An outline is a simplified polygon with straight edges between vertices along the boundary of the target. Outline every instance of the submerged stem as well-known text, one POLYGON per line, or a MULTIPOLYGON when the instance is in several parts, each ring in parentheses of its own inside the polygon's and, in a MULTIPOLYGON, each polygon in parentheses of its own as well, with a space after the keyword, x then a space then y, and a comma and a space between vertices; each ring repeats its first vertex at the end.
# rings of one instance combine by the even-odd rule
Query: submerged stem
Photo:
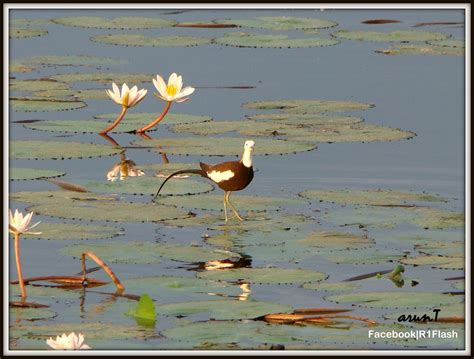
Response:
POLYGON ((20 256, 19 242, 20 238, 20 234, 18 233, 14 233, 15 239, 15 252, 17 271, 18 275, 18 279, 21 291, 21 296, 23 299, 26 298, 26 291, 23 279, 21 263, 20 256))
POLYGON ((123 118, 125 114, 128 109, 128 107, 124 106, 122 106, 122 110, 121 112, 115 121, 115 122, 105 129, 98 134, 104 135, 106 134, 117 126, 123 118))
POLYGON ((135 131, 138 133, 142 133, 150 129, 159 123, 165 116, 168 112, 171 106, 172 102, 170 101, 168 101, 161 114, 153 121, 149 124, 135 131))

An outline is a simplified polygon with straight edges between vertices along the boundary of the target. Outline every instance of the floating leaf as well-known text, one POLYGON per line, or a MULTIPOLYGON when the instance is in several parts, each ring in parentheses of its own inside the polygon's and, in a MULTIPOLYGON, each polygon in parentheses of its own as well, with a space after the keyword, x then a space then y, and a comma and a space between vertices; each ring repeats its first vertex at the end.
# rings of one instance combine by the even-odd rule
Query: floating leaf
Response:
POLYGON ((120 149, 106 145, 96 144, 89 144, 73 142, 57 141, 25 140, 14 140, 10 142, 10 157, 17 159, 59 159, 82 158, 86 158, 106 156, 110 156, 119 153, 120 149))
POLYGON ((232 282, 241 280, 246 282, 272 284, 290 284, 295 283, 318 282, 327 278, 326 273, 302 269, 270 268, 241 268, 237 269, 231 269, 216 271, 210 271, 198 273, 199 278, 224 281, 232 281, 232 282))
POLYGON ((443 47, 458 48, 465 48, 465 40, 461 39, 447 39, 443 40, 435 40, 427 41, 427 43, 431 45, 443 47))
MULTIPOLYGON (((171 113, 167 114, 163 124, 176 124, 199 123, 212 121, 212 118, 208 116, 187 114, 179 113, 171 113)), ((131 121, 135 121, 140 124, 147 124, 152 120, 157 117, 158 113, 151 113, 139 112, 137 113, 127 113, 125 120, 131 121)), ((105 119, 115 121, 118 113, 113 113, 109 114, 105 114, 94 116, 95 118, 100 119, 105 119)))
MULTIPOLYGON (((44 304, 50 304, 52 300, 67 300, 76 299, 80 297, 80 292, 72 290, 62 289, 56 287, 48 286, 44 286, 28 285, 27 290, 28 297, 28 301, 36 302, 44 304)), ((21 295, 20 286, 10 284, 9 289, 9 296, 10 300, 18 300, 21 295)))
POLYGON ((148 29, 170 27, 177 23, 177 21, 155 17, 134 17, 130 16, 124 17, 108 18, 92 16, 77 16, 75 17, 69 17, 55 18, 51 20, 54 23, 63 25, 89 28, 112 29, 148 29))
POLYGON ((53 310, 46 308, 9 308, 10 319, 10 323, 20 322, 26 320, 30 321, 50 319, 55 317, 57 314, 53 310))
MULTIPOLYGON (((208 137, 198 138, 194 137, 186 138, 164 138, 149 140, 140 140, 131 142, 134 145, 147 147, 152 146, 156 146, 158 151, 169 154, 186 155, 232 156, 239 156, 243 150, 244 138, 234 138, 228 137, 224 138, 208 137)), ((315 149, 316 145, 297 141, 289 141, 266 139, 260 139, 256 142, 255 155, 269 155, 284 154, 308 151, 315 149)))
POLYGON ((444 229, 447 228, 463 227, 465 222, 463 213, 444 210, 440 209, 425 207, 421 207, 412 209, 412 210, 417 216, 413 216, 413 222, 418 225, 424 228, 444 229))
POLYGON ((310 218, 301 214, 273 213, 267 216, 259 214, 260 215, 253 215, 242 222, 234 223, 228 223, 224 224, 220 221, 217 225, 211 226, 211 229, 226 231, 235 231, 239 232, 246 231, 250 232, 254 231, 271 232, 277 230, 286 230, 294 228, 298 228, 299 225, 311 220, 310 218))
POLYGON ((449 38, 451 35, 442 33, 416 30, 404 30, 389 32, 356 31, 340 30, 333 33, 332 35, 338 38, 348 40, 374 41, 387 42, 421 41, 434 40, 443 40, 449 38))
POLYGON ((129 310, 126 314, 135 318, 138 324, 147 326, 151 324, 152 326, 156 320, 155 306, 151 298, 147 293, 141 296, 139 301, 136 307, 129 310))
POLYGON ((23 180, 35 180, 40 179, 57 177, 64 176, 66 173, 62 171, 45 169, 29 168, 25 168, 13 167, 9 169, 9 179, 14 181, 23 180))
POLYGON ((49 79, 69 83, 86 81, 89 82, 97 82, 109 85, 113 82, 118 83, 133 83, 135 84, 143 82, 150 82, 154 76, 153 74, 133 73, 135 74, 125 73, 117 73, 98 72, 94 73, 67 73, 50 76, 49 79))
POLYGON ((360 287, 360 285, 353 283, 346 282, 336 283, 328 283, 322 282, 324 283, 307 283, 303 284, 303 288, 310 289, 318 291, 330 292, 349 291, 351 292, 360 287))
POLYGON ((314 247, 332 250, 342 250, 357 249, 369 247, 375 243, 374 240, 369 238, 365 235, 356 235, 348 233, 335 232, 319 231, 314 231, 308 236, 304 239, 299 241, 299 243, 305 246, 314 247))
POLYGON ((375 52, 387 55, 435 55, 458 56, 464 56, 464 48, 456 47, 432 46, 434 45, 420 44, 411 45, 405 44, 400 45, 392 45, 389 49, 378 50, 375 52))
POLYGON ((26 73, 31 72, 35 70, 35 68, 23 64, 18 62, 12 61, 10 61, 9 68, 9 73, 26 73))
POLYGON ((212 43, 210 38, 186 36, 164 36, 158 37, 148 36, 141 34, 111 34, 109 35, 100 35, 92 37, 90 41, 101 43, 109 44, 113 45, 132 46, 170 47, 186 46, 186 47, 212 43))
POLYGON ((51 223, 41 222, 36 228, 42 234, 25 236, 26 239, 70 240, 97 239, 104 239, 113 237, 119 234, 121 232, 118 228, 106 226, 99 226, 75 224, 51 223))
POLYGON ((293 114, 318 114, 326 112, 342 112, 354 110, 366 110, 375 106, 371 104, 349 101, 314 100, 273 100, 271 101, 266 101, 248 102, 243 104, 244 108, 252 109, 269 110, 276 109, 293 114))
POLYGON ((406 264, 419 266, 424 265, 428 265, 434 268, 447 269, 455 269, 464 270, 464 258, 460 257, 454 257, 431 255, 421 255, 421 256, 409 258, 405 258, 401 260, 401 263, 406 264))
POLYGON ((458 281, 454 283, 453 282, 452 288, 460 291, 465 291, 465 282, 463 279, 462 281, 458 281))
POLYGON ((19 111, 26 112, 37 112, 60 111, 66 111, 79 109, 87 106, 84 102, 75 100, 68 100, 43 98, 31 98, 11 97, 9 100, 9 104, 14 111, 19 112, 19 111))
MULTIPOLYGON (((253 211, 263 211, 285 207, 293 205, 299 205, 303 203, 297 199, 273 197, 235 195, 231 197, 231 202, 239 209, 253 211)), ((189 196, 181 197, 166 197, 157 199, 157 203, 176 206, 186 208, 196 208, 206 210, 223 210, 223 195, 206 195, 189 196)))
POLYGON ((442 256, 459 257, 464 257, 464 245, 465 243, 463 239, 462 241, 448 241, 450 242, 445 241, 439 242, 431 241, 424 243, 416 244, 415 247, 419 252, 425 254, 442 256))
POLYGON ((14 27, 10 27, 9 32, 9 37, 15 39, 26 38, 44 36, 48 34, 47 30, 40 29, 26 28, 14 27))
POLYGON ((371 249, 358 252, 357 251, 357 255, 348 251, 340 251, 335 253, 331 253, 324 256, 328 260, 334 262, 338 264, 347 264, 362 265, 375 264, 389 262, 394 262, 399 260, 403 258, 403 254, 400 250, 386 249, 371 249))
MULTIPOLYGON (((86 187, 93 191, 101 193, 112 193, 150 195, 154 195, 157 191, 164 179, 160 179, 151 177, 129 177, 122 181, 106 182, 108 181, 92 181, 86 183, 86 187)), ((188 179, 182 179, 169 182, 159 194, 166 195, 187 195, 192 194, 205 193, 213 190, 214 187, 210 184, 188 179)))
POLYGON ((268 35, 244 33, 228 33, 222 37, 214 40, 215 43, 228 46, 260 48, 300 48, 315 47, 330 46, 338 44, 340 42, 334 39, 314 37, 308 38, 290 38, 285 35, 268 35))
POLYGON ((32 65, 57 66, 101 66, 118 65, 127 63, 127 61, 120 59, 109 57, 88 56, 84 55, 71 55, 61 56, 48 55, 44 56, 36 56, 19 60, 21 64, 32 65))
POLYGON ((337 26, 337 22, 323 19, 309 18, 278 16, 271 17, 269 16, 265 16, 261 17, 258 17, 254 19, 233 19, 217 20, 218 23, 227 24, 234 24, 243 27, 268 29, 278 31, 281 30, 292 30, 315 29, 322 29, 337 26))
POLYGON ((263 114, 248 116, 247 119, 259 121, 261 120, 266 121, 274 121, 279 124, 283 124, 299 126, 323 126, 346 125, 351 125, 359 123, 363 121, 361 118, 346 116, 327 116, 319 114, 304 114, 282 113, 272 113, 268 114, 263 114))
POLYGON ((104 89, 79 89, 81 90, 73 89, 66 89, 64 90, 58 89, 56 90, 47 90, 35 92, 34 91, 33 96, 44 98, 67 99, 73 99, 82 101, 87 100, 92 100, 107 99, 108 97, 104 89))
POLYGON ((374 308, 416 308, 422 306, 428 308, 432 308, 439 305, 447 305, 459 303, 461 298, 445 294, 430 292, 404 292, 398 291, 396 292, 372 292, 348 294, 344 294, 329 296, 324 299, 338 303, 352 303, 358 306, 374 308))
POLYGON ((439 196, 425 193, 406 192, 387 190, 376 189, 364 190, 333 189, 331 190, 309 190, 299 193, 300 196, 313 200, 346 204, 358 204, 384 206, 393 206, 410 205, 421 202, 444 202, 447 200, 439 196))
MULTIPOLYGON (((155 177, 159 177, 164 178, 174 172, 179 170, 190 169, 195 169, 200 168, 198 163, 184 163, 174 162, 172 163, 160 163, 148 164, 140 166, 143 170, 155 177)), ((183 179, 176 175, 175 179, 183 179)), ((190 176, 190 175, 183 174, 183 176, 187 176, 186 178, 190 176)))
POLYGON ((36 79, 18 80, 14 79, 9 82, 9 91, 28 92, 32 92, 46 90, 63 90, 69 88, 68 84, 52 80, 46 79, 36 79))
POLYGON ((80 257, 83 252, 91 251, 105 260, 112 263, 152 264, 161 262, 161 258, 167 258, 172 260, 192 263, 197 262, 204 262, 214 260, 222 260, 238 256, 237 254, 228 251, 208 249, 203 247, 177 246, 167 246, 161 244, 137 241, 131 242, 117 242, 106 244, 87 244, 71 245, 60 249, 61 254, 71 255, 75 257, 80 257))
POLYGON ((271 312, 279 312, 290 311, 293 309, 286 305, 268 302, 263 302, 247 300, 248 301, 224 300, 214 300, 210 301, 200 301, 177 303, 172 303, 158 306, 158 310, 161 315, 178 316, 189 316, 194 314, 207 313, 207 317, 217 320, 246 319, 250 319, 258 317, 271 312))

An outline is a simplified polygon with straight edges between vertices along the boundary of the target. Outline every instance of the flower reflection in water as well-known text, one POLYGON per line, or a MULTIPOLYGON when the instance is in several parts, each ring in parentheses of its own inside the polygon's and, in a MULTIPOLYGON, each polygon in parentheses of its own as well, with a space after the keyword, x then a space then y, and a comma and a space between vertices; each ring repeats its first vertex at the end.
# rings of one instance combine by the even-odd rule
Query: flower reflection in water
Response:
MULTIPOLYGON (((213 261, 209 261, 204 264, 204 269, 209 271, 214 270, 226 270, 240 267, 239 262, 233 262, 229 260, 215 260, 213 261)), ((240 301, 244 301, 248 300, 251 294, 250 282, 241 281, 237 284, 242 291, 243 292, 235 297, 240 301)), ((207 293, 210 295, 217 295, 214 293, 207 293)))
POLYGON ((107 171, 106 176, 107 180, 110 181, 123 180, 127 177, 138 177, 146 175, 142 170, 136 167, 136 163, 132 160, 127 159, 125 156, 125 150, 119 153, 120 161, 107 171))

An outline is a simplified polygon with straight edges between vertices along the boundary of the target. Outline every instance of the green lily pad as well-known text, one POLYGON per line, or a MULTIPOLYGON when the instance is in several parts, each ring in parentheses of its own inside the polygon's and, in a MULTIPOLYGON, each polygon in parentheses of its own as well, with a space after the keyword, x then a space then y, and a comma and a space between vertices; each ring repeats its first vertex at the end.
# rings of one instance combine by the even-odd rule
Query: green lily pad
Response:
POLYGON ((444 33, 414 30, 404 30, 389 32, 360 31, 340 30, 333 33, 332 36, 342 39, 349 40, 371 41, 384 42, 394 42, 417 41, 440 40, 444 40, 450 37, 450 35, 444 33))
POLYGON ((342 112, 356 110, 366 110, 375 106, 374 105, 365 103, 349 101, 316 100, 272 100, 270 101, 264 101, 248 102, 243 104, 243 108, 265 110, 271 110, 275 109, 282 110, 285 112, 293 114, 318 114, 326 112, 342 112))
POLYGON ((290 284, 297 283, 318 282, 326 279, 327 277, 326 273, 302 269, 278 268, 241 268, 237 269, 231 269, 216 271, 198 272, 198 277, 205 279, 224 281, 230 281, 232 282, 241 280, 248 282, 260 284, 290 284))
POLYGON ((118 65, 127 63, 127 61, 120 59, 109 57, 104 57, 81 55, 70 55, 62 56, 47 55, 43 56, 36 56, 19 60, 21 64, 32 65, 55 66, 101 66, 118 65))
POLYGON ((139 325, 152 326, 156 320, 156 315, 155 306, 151 298, 148 294, 145 294, 140 297, 139 302, 136 307, 132 308, 124 314, 134 317, 139 325))
POLYGON ((117 242, 106 244, 82 244, 66 246, 60 249, 60 253, 76 257, 80 257, 83 252, 91 251, 98 255, 105 260, 112 263, 152 264, 161 262, 161 258, 166 258, 176 261, 192 263, 197 262, 205 262, 213 260, 222 260, 232 258, 236 258, 237 254, 228 251, 208 249, 203 247, 183 246, 168 246, 160 244, 140 241, 135 241, 131 242, 117 242))
POLYGON ((153 78, 154 74, 132 73, 118 73, 98 72, 93 73, 67 73, 55 75, 48 77, 52 80, 68 83, 80 82, 84 81, 91 82, 97 82, 109 85, 113 82, 120 84, 125 83, 131 84, 135 84, 145 82, 150 82, 153 78))
POLYGON ((54 318, 57 314, 53 310, 46 308, 9 308, 10 322, 13 323, 26 320, 29 321, 42 320, 54 318))
POLYGON ((245 33, 229 33, 221 37, 214 40, 215 43, 228 46, 241 47, 264 48, 302 48, 315 47, 330 46, 338 44, 340 42, 334 39, 318 37, 296 38, 290 38, 285 35, 268 35, 245 33))
POLYGON ((48 34, 48 31, 43 29, 26 28, 14 27, 10 27, 9 32, 9 37, 15 39, 27 38, 44 36, 48 34))
POLYGON ((315 231, 305 238, 306 239, 299 240, 299 243, 304 246, 320 248, 331 250, 343 250, 367 248, 375 244, 374 240, 369 238, 365 235, 356 235, 349 233, 335 232, 319 231, 315 231))
POLYGON ((47 98, 30 98, 14 97, 10 97, 9 104, 14 111, 19 112, 38 112, 61 111, 66 111, 78 109, 86 107, 85 103, 81 101, 73 100, 53 99, 47 98))
POLYGON ((18 80, 14 79, 9 81, 9 87, 10 91, 27 92, 32 92, 46 90, 64 90, 69 88, 68 84, 52 80, 46 79, 39 79, 18 80))
POLYGON ((461 39, 447 39, 443 40, 431 40, 426 42, 431 45, 443 47, 460 48, 465 48, 465 40, 461 39))
POLYGON ((250 319, 258 317, 269 313, 293 311, 290 306, 275 303, 254 301, 248 300, 244 301, 232 300, 214 300, 210 301, 200 301, 177 303, 172 303, 158 306, 159 314, 171 316, 189 316, 194 314, 207 313, 207 317, 217 320, 250 319))
MULTIPOLYGON (((151 177, 130 177, 125 180, 112 182, 100 181, 95 181, 87 182, 85 186, 90 190, 101 193, 114 193, 142 195, 154 195, 163 181, 165 180, 151 177)), ((169 183, 160 194, 165 195, 187 195, 192 194, 205 193, 213 190, 214 187, 210 184, 188 179, 180 179, 169 183)))
MULTIPOLYGON (((302 204, 301 200, 290 198, 267 197, 259 196, 246 196, 238 194, 231 196, 231 201, 239 210, 258 211, 263 211, 282 208, 289 206, 302 204)), ((223 195, 212 195, 206 194, 204 195, 178 197, 166 197, 157 199, 157 203, 187 208, 193 208, 207 210, 216 210, 223 211, 223 195)))
POLYGON ((305 283, 302 287, 306 289, 310 289, 318 291, 331 292, 339 292, 348 291, 352 292, 356 289, 360 288, 360 285, 355 283, 350 282, 328 283, 322 282, 324 283, 305 283))
POLYGON ((271 113, 269 114, 263 114, 246 116, 248 119, 258 121, 273 121, 282 124, 300 126, 322 126, 324 129, 324 126, 345 125, 351 125, 359 123, 363 121, 363 119, 350 116, 329 116, 318 114, 303 114, 281 113, 271 113))
POLYGON ((75 142, 57 141, 27 140, 15 140, 10 142, 10 157, 17 159, 60 159, 83 158, 88 158, 106 156, 110 156, 119 153, 120 149, 112 147, 108 145, 79 143, 75 142))
POLYGON ((10 195, 11 200, 35 204, 31 209, 37 213, 62 218, 98 221, 125 222, 154 222, 162 220, 178 218, 187 218, 189 214, 173 207, 140 203, 130 203, 118 201, 114 198, 91 194, 92 193, 81 193, 66 191, 42 191, 38 192, 17 192, 10 195))
POLYGON ((460 241, 448 241, 450 242, 445 241, 439 242, 431 241, 424 243, 416 244, 415 247, 420 253, 431 255, 445 256, 456 257, 464 257, 464 240, 460 241))
MULTIPOLYGON (((147 147, 156 146, 159 151, 169 154, 184 155, 224 156, 240 156, 243 151, 243 146, 246 138, 237 138, 227 137, 223 138, 209 137, 189 137, 187 138, 164 138, 149 140, 140 140, 131 142, 134 145, 147 147)), ((313 150, 317 147, 313 144, 306 143, 299 141, 290 141, 267 139, 260 139, 256 141, 255 152, 256 155, 270 155, 294 153, 313 150)))
POLYGON ((421 202, 444 202, 447 200, 437 195, 422 193, 406 192, 376 189, 364 190, 335 189, 333 190, 309 190, 299 193, 300 196, 313 200, 346 204, 376 205, 379 206, 388 206, 409 205, 421 202))
MULTIPOLYGON (((199 163, 187 163, 173 162, 171 163, 158 163, 148 164, 140 166, 140 168, 147 172, 152 174, 152 176, 164 178, 172 173, 180 170, 189 169, 195 169, 199 168, 199 163)), ((175 178, 176 179, 183 179, 181 178, 175 178)))
POLYGON ((162 36, 160 37, 148 36, 141 34, 110 34, 108 35, 100 35, 92 37, 90 41, 113 45, 132 46, 134 47, 139 46, 162 47, 173 47, 184 46, 188 47, 206 44, 210 44, 212 40, 209 38, 186 36, 162 36))
POLYGON ((62 171, 45 169, 29 168, 25 168, 13 167, 9 169, 9 179, 14 181, 23 180, 34 180, 48 178, 60 177, 65 175, 66 173, 62 171))
POLYGON ((106 93, 104 89, 79 89, 81 90, 73 89, 54 89, 52 90, 47 90, 34 92, 33 95, 42 98, 67 99, 72 99, 84 101, 85 100, 92 100, 107 99, 109 98, 106 93))
POLYGON ((437 46, 426 44, 415 44, 411 45, 405 44, 399 45, 392 45, 389 49, 378 50, 375 52, 387 55, 433 55, 456 56, 464 56, 464 48, 458 47, 453 47, 437 46))
POLYGON ((337 26, 337 22, 323 19, 293 17, 281 16, 275 17, 266 16, 262 17, 258 17, 254 19, 232 19, 218 20, 217 23, 228 24, 234 24, 241 27, 258 28, 274 30, 278 31, 281 30, 292 30, 315 29, 322 29, 337 26))
POLYGON ((122 231, 119 229, 114 227, 104 226, 99 226, 62 223, 50 223, 42 222, 34 229, 42 233, 38 235, 28 235, 23 238, 30 239, 64 240, 105 239, 110 238, 118 235, 122 231))
POLYGON ((401 263, 406 264, 420 266, 424 265, 428 265, 434 268, 447 269, 451 269, 464 270, 464 258, 460 257, 439 256, 433 255, 422 255, 417 257, 405 258, 401 260, 401 263))
POLYGON ((54 23, 69 26, 105 29, 149 29, 170 27, 177 23, 176 21, 172 20, 155 17, 134 17, 130 16, 122 17, 110 18, 91 16, 76 16, 74 17, 65 17, 50 19, 54 23))
MULTIPOLYGON (((80 298, 79 297, 81 293, 80 291, 70 290, 48 286, 37 286, 30 285, 26 286, 27 296, 28 301, 43 304, 50 305, 52 300, 68 300, 80 298)), ((9 299, 12 301, 16 301, 20 300, 21 293, 19 285, 9 285, 9 299)))
MULTIPOLYGON (((212 118, 208 116, 187 114, 181 113, 168 113, 162 123, 165 124, 177 124, 200 123, 205 122, 212 121, 212 118)), ((142 123, 145 125, 149 123, 158 116, 158 113, 135 112, 131 113, 127 113, 125 120, 134 121, 138 124, 142 123)), ((94 116, 94 118, 100 119, 104 119, 114 121, 117 117, 118 113, 112 113, 110 114, 105 114, 94 116)))
POLYGON ((371 249, 367 250, 360 251, 355 254, 348 251, 340 251, 323 256, 328 260, 338 264, 346 264, 363 265, 376 264, 390 262, 395 262, 403 258, 403 254, 400 250, 386 249, 371 249))
POLYGON ((444 210, 440 209, 424 207, 410 209, 418 216, 413 217, 413 222, 418 225, 424 228, 443 229, 448 228, 463 227, 465 223, 464 217, 463 213, 444 210))
POLYGON ((432 308, 441 305, 447 305, 459 303, 462 300, 458 297, 446 294, 430 292, 404 292, 398 291, 396 292, 371 292, 335 295, 324 297, 327 300, 338 303, 351 303, 360 307, 381 308, 416 308, 422 306, 428 308, 432 308))
POLYGON ((457 282, 453 283, 452 288, 460 291, 465 291, 465 281, 463 280, 459 281, 455 281, 457 282))
MULTIPOLYGON (((419 325, 428 324, 432 325, 435 324, 441 325, 446 324, 440 321, 438 322, 434 321, 436 314, 432 309, 428 308, 418 308, 410 313, 402 312, 392 313, 384 315, 384 318, 388 320, 393 320, 398 322, 398 318, 403 315, 407 317, 409 314, 413 316, 415 315, 420 318, 424 316, 425 314, 430 317, 433 321, 419 322, 411 322, 419 325)), ((448 317, 465 317, 465 303, 455 303, 455 304, 439 306, 433 309, 441 309, 438 313, 438 319, 441 320, 448 317)), ((454 325, 454 322, 449 324, 454 325)), ((462 323, 459 324, 463 325, 462 323)))

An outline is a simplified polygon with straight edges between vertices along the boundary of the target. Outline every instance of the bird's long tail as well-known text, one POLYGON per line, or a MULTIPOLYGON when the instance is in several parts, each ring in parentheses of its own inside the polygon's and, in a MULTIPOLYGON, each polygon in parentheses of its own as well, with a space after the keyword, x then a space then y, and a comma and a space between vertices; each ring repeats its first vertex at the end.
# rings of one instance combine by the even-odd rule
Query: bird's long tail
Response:
POLYGON ((207 176, 204 170, 200 169, 188 169, 186 170, 180 170, 173 173, 168 176, 161 185, 158 190, 155 196, 153 197, 152 202, 156 202, 155 201, 161 190, 168 180, 175 176, 179 174, 183 174, 187 173, 192 174, 197 174, 202 176, 203 177, 207 177, 207 176))

